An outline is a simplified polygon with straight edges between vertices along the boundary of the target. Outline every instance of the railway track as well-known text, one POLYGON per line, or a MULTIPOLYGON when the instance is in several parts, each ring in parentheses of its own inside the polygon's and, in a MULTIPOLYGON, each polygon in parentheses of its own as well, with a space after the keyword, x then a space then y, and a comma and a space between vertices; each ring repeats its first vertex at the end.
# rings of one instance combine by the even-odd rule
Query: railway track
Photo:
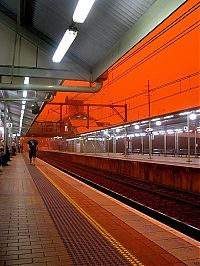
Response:
POLYGON ((200 194, 189 192, 158 184, 142 180, 134 179, 134 178, 111 172, 107 172, 102 170, 91 168, 87 166, 74 164, 70 162, 63 161, 63 159, 58 157, 55 158, 55 155, 43 155, 38 156, 43 160, 68 173, 81 180, 106 193, 139 210, 151 216, 196 239, 196 235, 198 235, 200 227, 200 219, 199 221, 200 213, 200 194))

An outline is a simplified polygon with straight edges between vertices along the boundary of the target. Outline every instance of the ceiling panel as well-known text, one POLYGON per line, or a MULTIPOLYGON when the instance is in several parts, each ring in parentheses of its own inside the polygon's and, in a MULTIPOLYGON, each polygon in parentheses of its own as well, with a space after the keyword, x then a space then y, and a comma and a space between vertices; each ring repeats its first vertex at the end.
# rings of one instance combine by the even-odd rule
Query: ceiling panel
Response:
MULTIPOLYGON (((74 43, 70 48, 69 52, 78 59, 86 64, 91 68, 105 56, 105 55, 122 36, 125 32, 129 30, 134 24, 156 0, 130 0, 126 1, 116 0, 96 0, 92 9, 84 23, 77 25, 79 33, 74 43)), ((66 1, 62 0, 58 1, 38 0, 35 3, 33 18, 33 27, 51 39, 56 46, 57 46, 65 31, 72 21, 73 12, 78 1, 70 0, 66 1), (43 18, 45 13, 45 19, 43 18)))

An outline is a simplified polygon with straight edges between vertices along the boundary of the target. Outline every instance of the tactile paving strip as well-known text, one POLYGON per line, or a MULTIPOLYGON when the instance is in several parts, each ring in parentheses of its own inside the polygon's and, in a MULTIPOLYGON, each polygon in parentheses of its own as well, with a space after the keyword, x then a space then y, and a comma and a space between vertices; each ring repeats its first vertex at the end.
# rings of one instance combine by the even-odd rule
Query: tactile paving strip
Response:
POLYGON ((121 265, 119 266, 128 265, 143 265, 134 262, 132 263, 128 261, 126 257, 121 254, 92 224, 88 222, 85 218, 46 178, 37 168, 31 165, 27 165, 31 175, 46 205, 48 210, 56 225, 59 233, 66 247, 69 254, 74 265, 82 265, 86 266, 97 265, 114 265, 112 266, 121 265))

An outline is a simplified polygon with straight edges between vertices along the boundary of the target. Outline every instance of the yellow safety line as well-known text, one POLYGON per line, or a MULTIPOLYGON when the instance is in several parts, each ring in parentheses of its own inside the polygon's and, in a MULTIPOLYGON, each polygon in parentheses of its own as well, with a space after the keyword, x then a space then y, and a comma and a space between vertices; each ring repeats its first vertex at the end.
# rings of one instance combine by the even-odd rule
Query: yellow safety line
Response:
POLYGON ((36 166, 51 183, 64 195, 67 199, 83 216, 100 232, 111 244, 113 246, 117 249, 119 253, 123 255, 127 260, 129 262, 133 265, 136 266, 144 266, 144 264, 142 263, 135 257, 124 247, 112 236, 95 220, 86 212, 68 195, 67 195, 65 191, 61 188, 52 180, 50 178, 39 166, 36 166))

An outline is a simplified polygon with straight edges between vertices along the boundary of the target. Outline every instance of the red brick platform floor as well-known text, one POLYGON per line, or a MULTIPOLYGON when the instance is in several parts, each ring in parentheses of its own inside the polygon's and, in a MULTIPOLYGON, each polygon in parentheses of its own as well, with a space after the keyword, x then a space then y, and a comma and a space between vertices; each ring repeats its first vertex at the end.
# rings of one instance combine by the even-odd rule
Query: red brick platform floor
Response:
POLYGON ((25 164, 24 160, 21 155, 17 155, 17 157, 13 158, 9 166, 3 168, 0 174, 0 265, 18 265, 22 266, 29 265, 50 265, 54 266, 67 265, 72 265, 65 247, 45 206, 34 184, 25 164))

